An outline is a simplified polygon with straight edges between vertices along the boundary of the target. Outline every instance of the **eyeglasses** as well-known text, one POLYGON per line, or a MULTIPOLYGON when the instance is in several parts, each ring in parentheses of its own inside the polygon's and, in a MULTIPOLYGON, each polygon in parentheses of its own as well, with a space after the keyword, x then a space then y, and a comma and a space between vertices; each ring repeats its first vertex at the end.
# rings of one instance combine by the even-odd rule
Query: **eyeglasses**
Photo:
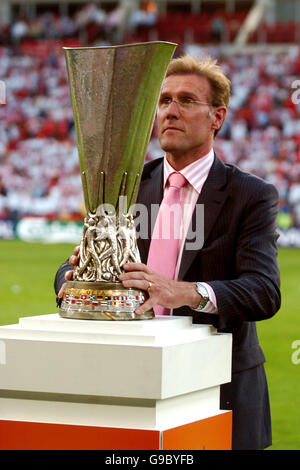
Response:
POLYGON ((197 105, 206 105, 210 107, 214 105, 212 105, 206 102, 199 101, 189 97, 183 97, 176 100, 169 97, 163 97, 159 102, 159 108, 163 109, 167 109, 170 106, 172 102, 176 103, 179 108, 183 110, 189 110, 193 108, 197 105))

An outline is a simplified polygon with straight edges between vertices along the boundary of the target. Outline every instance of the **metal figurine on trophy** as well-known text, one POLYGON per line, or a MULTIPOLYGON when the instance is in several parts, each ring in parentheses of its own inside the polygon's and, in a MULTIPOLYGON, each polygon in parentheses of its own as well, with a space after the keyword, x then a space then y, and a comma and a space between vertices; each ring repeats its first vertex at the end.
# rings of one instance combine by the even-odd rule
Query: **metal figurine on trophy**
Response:
POLYGON ((147 299, 147 293, 141 290, 124 288, 118 280, 124 263, 140 261, 133 216, 144 160, 150 138, 160 91, 167 67, 175 49, 175 44, 163 42, 151 42, 119 46, 101 47, 64 48, 65 52, 70 86, 86 214, 80 246, 79 265, 74 269, 73 280, 67 282, 59 312, 61 317, 76 319, 115 320, 151 319, 154 315, 152 310, 140 316, 134 313, 135 309, 147 299))

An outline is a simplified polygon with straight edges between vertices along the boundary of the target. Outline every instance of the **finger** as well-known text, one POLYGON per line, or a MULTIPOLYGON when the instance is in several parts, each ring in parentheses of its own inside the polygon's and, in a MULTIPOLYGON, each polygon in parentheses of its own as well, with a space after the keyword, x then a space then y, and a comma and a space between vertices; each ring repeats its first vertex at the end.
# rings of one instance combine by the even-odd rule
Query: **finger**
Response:
POLYGON ((69 258, 69 264, 72 266, 76 266, 78 264, 79 258, 80 247, 79 245, 74 248, 73 255, 72 254, 69 258))
POLYGON ((149 274, 152 272, 145 264, 141 263, 127 263, 122 266, 122 268, 126 271, 142 271, 149 274))
POLYGON ((67 271, 66 271, 64 276, 65 280, 71 280, 73 277, 73 271, 71 270, 67 271))
POLYGON ((119 276, 119 280, 123 281, 135 279, 140 280, 145 280, 147 275, 145 272, 139 271, 132 271, 134 272, 129 272, 123 273, 119 276))
POLYGON ((76 266, 78 264, 79 258, 79 257, 75 255, 71 255, 73 256, 70 256, 69 260, 69 264, 72 266, 76 266))
POLYGON ((146 291, 147 291, 148 288, 150 284, 149 281, 143 280, 133 279, 129 279, 131 280, 126 280, 122 281, 122 285, 127 288, 133 288, 140 289, 146 291))
POLYGON ((58 293, 58 297, 61 298, 63 297, 63 294, 65 289, 66 283, 64 283, 61 287, 58 293))
POLYGON ((134 313, 135 313, 138 315, 140 315, 152 309, 156 303, 152 300, 154 299, 149 298, 149 299, 137 308, 134 313))

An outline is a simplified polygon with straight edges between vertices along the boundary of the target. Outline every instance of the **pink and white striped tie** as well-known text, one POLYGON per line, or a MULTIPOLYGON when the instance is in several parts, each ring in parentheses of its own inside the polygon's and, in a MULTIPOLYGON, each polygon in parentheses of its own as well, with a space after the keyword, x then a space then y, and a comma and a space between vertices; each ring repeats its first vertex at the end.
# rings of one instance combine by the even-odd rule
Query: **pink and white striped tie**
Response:
MULTIPOLYGON (((177 261, 179 250, 179 243, 181 236, 182 213, 183 209, 180 203, 180 190, 187 182, 186 178, 181 173, 173 173, 168 177, 169 188, 160 206, 153 233, 149 251, 147 264, 149 268, 155 272, 164 276, 170 279, 175 279, 175 274, 177 261)), ((158 305, 154 307, 155 315, 165 315, 170 313, 170 309, 158 305)))

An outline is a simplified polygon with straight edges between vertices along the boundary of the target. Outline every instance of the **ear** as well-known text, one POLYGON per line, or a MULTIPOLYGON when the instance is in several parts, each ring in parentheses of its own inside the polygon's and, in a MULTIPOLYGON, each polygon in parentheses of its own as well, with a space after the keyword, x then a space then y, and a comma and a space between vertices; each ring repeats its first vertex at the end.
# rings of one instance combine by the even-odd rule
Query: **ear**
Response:
POLYGON ((212 118, 212 129, 215 130, 219 130, 222 126, 226 116, 227 112, 227 108, 224 106, 219 106, 214 108, 213 107, 212 118))

